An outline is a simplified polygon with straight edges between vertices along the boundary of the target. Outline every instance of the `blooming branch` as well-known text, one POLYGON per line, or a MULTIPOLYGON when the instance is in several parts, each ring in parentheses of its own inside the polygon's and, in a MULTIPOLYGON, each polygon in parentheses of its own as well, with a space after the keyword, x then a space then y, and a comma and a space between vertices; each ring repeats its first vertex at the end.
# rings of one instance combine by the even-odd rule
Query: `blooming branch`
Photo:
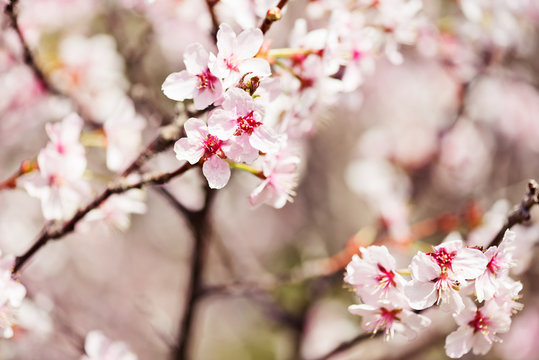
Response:
POLYGON ((174 171, 166 173, 152 174, 144 174, 139 181, 132 183, 127 182, 125 178, 121 178, 107 187, 103 192, 84 207, 79 209, 69 220, 65 222, 52 227, 45 226, 33 246, 22 255, 17 257, 13 269, 14 274, 18 272, 22 267, 31 257, 51 240, 60 238, 69 233, 75 230, 77 223, 81 220, 92 210, 98 207, 113 194, 120 194, 132 189, 139 189, 149 184, 156 185, 161 185, 182 174, 194 166, 186 163, 174 171))

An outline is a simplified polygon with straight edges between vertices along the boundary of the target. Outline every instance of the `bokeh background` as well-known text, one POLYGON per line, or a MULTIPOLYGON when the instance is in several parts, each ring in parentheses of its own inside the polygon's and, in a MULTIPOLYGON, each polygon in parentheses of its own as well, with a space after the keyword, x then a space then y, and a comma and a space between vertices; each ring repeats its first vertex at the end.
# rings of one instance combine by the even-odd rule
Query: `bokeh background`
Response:
MULTIPOLYGON (((423 12, 428 23, 415 45, 403 47, 404 63, 397 66, 381 58, 358 91, 344 93, 312 114, 313 127, 302 153, 301 176, 294 201, 281 209, 251 207, 246 199, 258 180, 247 173, 235 172, 229 185, 213 195, 203 278, 206 291, 195 310, 192 359, 315 359, 362 332, 359 318, 349 314, 346 307, 358 301, 342 281, 344 267, 355 248, 374 242, 391 247, 402 268, 421 245, 438 243, 452 230, 460 231, 468 240, 480 244, 490 240, 502 226, 508 211, 525 194, 527 178, 539 178, 539 50, 538 43, 539 4, 536 0, 436 1, 425 2, 423 12), (469 14, 474 5, 485 11, 479 20, 469 14)), ((46 76, 69 97, 44 91, 22 58, 20 44, 7 16, 0 16, 0 179, 8 178, 24 159, 32 159, 47 142, 43 124, 62 119, 72 108, 70 97, 76 99, 80 111, 97 120, 113 106, 117 90, 129 95, 146 121, 142 143, 149 143, 159 128, 178 112, 177 104, 161 94, 161 84, 168 74, 181 68, 183 49, 194 40, 209 48, 214 47, 206 2, 193 0, 117 1, 75 0, 19 0, 18 19, 26 40, 46 76), (81 84, 74 73, 61 72, 68 59, 78 57, 101 65, 81 84)), ((101 222, 88 222, 61 240, 51 242, 33 258, 19 276, 29 295, 13 340, 0 340, 0 359, 77 359, 82 355, 85 333, 99 328, 111 339, 125 341, 140 359, 169 359, 174 350, 185 305, 193 238, 186 216, 175 208, 161 190, 152 187, 145 192, 146 214, 132 215, 130 227, 123 231, 101 222)), ((533 211, 531 222, 515 227, 519 250, 516 277, 523 282, 523 311, 515 316, 512 328, 484 359, 538 359, 539 313, 536 249, 539 233, 539 212, 533 211)), ((444 359, 444 337, 456 327, 449 315, 438 311, 425 312, 434 321, 430 330, 412 342, 396 340, 386 343, 379 337, 368 338, 337 359, 444 359)), ((21 254, 30 246, 44 223, 39 202, 20 188, 0 190, 0 247, 3 253, 21 254)), ((272 1, 221 1, 215 7, 220 20, 240 29, 256 26, 272 1)), ((267 33, 277 47, 284 47, 297 17, 312 17, 311 29, 325 24, 315 17, 320 1, 291 1, 282 19, 267 33)), ((205 181, 196 170, 166 184, 165 189, 189 210, 201 209, 207 194, 205 181)), ((112 178, 103 165, 104 149, 88 147, 89 169, 108 180, 112 178)), ((172 169, 178 164, 171 149, 146 164, 145 169, 172 169)))

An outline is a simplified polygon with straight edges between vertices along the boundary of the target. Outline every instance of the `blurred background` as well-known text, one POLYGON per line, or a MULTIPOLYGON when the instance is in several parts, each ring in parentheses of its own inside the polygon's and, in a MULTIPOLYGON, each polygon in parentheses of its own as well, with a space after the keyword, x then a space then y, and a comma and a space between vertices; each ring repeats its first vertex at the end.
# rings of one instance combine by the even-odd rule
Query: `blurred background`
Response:
MULTIPOLYGON (((405 61, 398 66, 381 57, 358 90, 340 93, 308 115, 313 126, 302 150, 301 176, 294 200, 282 209, 250 206, 246 198, 259 181, 249 173, 235 172, 226 188, 213 193, 208 225, 202 289, 194 314, 191 359, 315 359, 361 333, 360 318, 347 312, 347 307, 358 301, 342 280, 345 266, 358 246, 374 243, 389 246, 403 269, 421 245, 439 243, 450 231, 459 231, 471 244, 487 244, 503 225, 507 212, 523 198, 528 178, 539 178, 539 51, 538 42, 539 4, 536 0, 433 1, 423 4, 421 24, 415 44, 401 48, 405 61)), ((47 91, 23 59, 21 43, 6 13, 0 19, 0 181, 8 178, 25 159, 32 159, 47 142, 45 123, 60 120, 74 108, 84 115, 91 136, 95 123, 103 123, 120 97, 128 96, 145 123, 140 144, 149 144, 161 125, 169 123, 180 108, 161 93, 161 84, 169 73, 181 70, 184 47, 196 41, 213 50, 212 23, 206 2, 197 0, 113 1, 81 0, 19 0, 18 23, 40 69, 59 92, 47 91)), ((0 340, 0 359, 79 359, 83 352, 84 338, 90 330, 99 329, 111 339, 124 341, 140 359, 169 359, 174 352, 185 307, 194 238, 186 215, 171 203, 171 196, 193 212, 204 207, 206 181, 194 170, 164 186, 167 192, 151 187, 144 192, 146 211, 130 216, 130 226, 115 227, 104 221, 85 222, 69 235, 44 247, 21 273, 20 279, 29 291, 13 338, 0 340)), ((484 359, 539 359, 539 327, 538 266, 534 259, 539 233, 539 213, 536 208, 529 223, 516 226, 518 249, 515 277, 524 283, 523 298, 524 310, 515 316, 511 329, 484 359)), ((411 342, 397 339, 385 344, 380 337, 367 338, 334 359, 444 359, 444 339, 456 326, 448 313, 426 311, 434 322, 429 331, 411 342)), ((22 254, 33 242, 44 222, 39 201, 20 187, 0 191, 0 247, 3 253, 22 254)), ((326 26, 322 14, 337 1, 291 1, 282 18, 268 33, 274 47, 286 47, 296 18, 309 18, 309 30, 326 26)), ((214 9, 220 20, 238 29, 256 26, 273 1, 219 1, 214 9)), ((105 150, 87 138, 86 154, 93 181, 101 187, 115 175, 104 166, 105 150)), ((170 149, 145 164, 147 170, 173 169, 178 163, 170 149)))

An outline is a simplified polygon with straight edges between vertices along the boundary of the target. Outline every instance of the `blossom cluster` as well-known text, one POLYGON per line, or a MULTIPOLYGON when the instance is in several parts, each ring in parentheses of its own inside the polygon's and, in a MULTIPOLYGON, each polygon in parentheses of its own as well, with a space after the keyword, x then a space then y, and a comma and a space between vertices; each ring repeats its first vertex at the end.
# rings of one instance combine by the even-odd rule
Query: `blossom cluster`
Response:
POLYGON ((399 273, 396 266, 396 261, 385 246, 370 246, 366 248, 360 248, 360 255, 355 255, 347 267, 346 282, 351 285, 363 304, 349 306, 349 311, 363 317, 362 325, 366 331, 373 332, 384 331, 387 340, 397 332, 412 339, 431 324, 430 319, 418 313, 435 305, 444 311, 451 313, 459 327, 446 338, 446 354, 452 358, 459 358, 470 351, 483 355, 489 351, 493 343, 500 340, 497 334, 505 333, 509 330, 512 314, 521 309, 521 304, 516 302, 523 285, 509 277, 509 271, 514 265, 513 258, 515 235, 512 231, 508 230, 499 246, 492 246, 484 251, 477 248, 466 246, 457 234, 450 234, 444 242, 426 253, 420 251, 412 258, 408 269, 411 275, 411 280, 405 280, 399 273))

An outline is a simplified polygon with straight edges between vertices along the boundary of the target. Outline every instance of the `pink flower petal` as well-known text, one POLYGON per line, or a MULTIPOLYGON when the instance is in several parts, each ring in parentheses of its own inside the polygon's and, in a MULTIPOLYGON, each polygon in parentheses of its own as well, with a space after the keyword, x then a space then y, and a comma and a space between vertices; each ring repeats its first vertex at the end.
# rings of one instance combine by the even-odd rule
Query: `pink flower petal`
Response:
POLYGON ((162 90, 165 95, 169 98, 173 100, 180 101, 193 98, 194 91, 197 87, 198 83, 198 79, 184 70, 184 71, 173 73, 168 76, 165 80, 162 86, 162 90))
POLYGON ((208 119, 208 128, 210 132, 217 137, 222 140, 227 140, 233 136, 236 129, 236 124, 235 115, 227 111, 221 109, 217 109, 213 111, 208 119))
POLYGON ((200 141, 188 138, 181 138, 175 143, 174 148, 175 153, 178 160, 183 161, 183 160, 187 161, 191 164, 196 164, 204 154, 205 150, 201 145, 200 141))
POLYGON ((243 31, 237 38, 237 48, 235 52, 237 59, 246 59, 254 57, 258 52, 263 42, 264 37, 260 29, 256 28, 243 31))
POLYGON ((184 62, 187 71, 192 75, 196 75, 200 74, 206 70, 209 58, 209 54, 200 43, 194 43, 187 46, 184 55, 184 62))
POLYGON ((217 156, 214 155, 204 162, 203 167, 203 173, 207 180, 210 188, 216 189, 220 189, 224 187, 228 182, 231 174, 230 169, 228 163, 217 156))

